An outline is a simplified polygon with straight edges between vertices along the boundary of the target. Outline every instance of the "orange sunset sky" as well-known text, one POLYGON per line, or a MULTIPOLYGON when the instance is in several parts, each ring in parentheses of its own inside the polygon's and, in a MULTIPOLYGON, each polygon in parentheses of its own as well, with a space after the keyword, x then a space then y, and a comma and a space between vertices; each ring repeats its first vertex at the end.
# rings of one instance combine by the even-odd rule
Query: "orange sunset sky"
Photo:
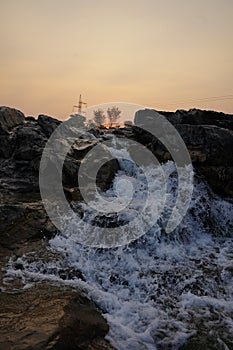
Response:
POLYGON ((6 105, 18 108, 28 115, 48 114, 61 119, 67 118, 81 93, 88 106, 105 102, 124 101, 164 110, 188 109, 194 107, 233 113, 233 0, 225 0, 88 0, 0 0, 0 34, 1 46, 0 65, 0 105, 6 105))

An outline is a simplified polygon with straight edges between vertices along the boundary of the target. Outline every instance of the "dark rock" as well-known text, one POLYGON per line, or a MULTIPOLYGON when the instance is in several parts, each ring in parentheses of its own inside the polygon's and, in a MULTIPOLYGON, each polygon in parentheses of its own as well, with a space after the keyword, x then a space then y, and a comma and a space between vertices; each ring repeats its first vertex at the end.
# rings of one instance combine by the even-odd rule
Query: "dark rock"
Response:
POLYGON ((38 176, 40 160, 44 147, 47 141, 47 138, 37 123, 27 122, 23 124, 16 126, 9 135, 4 135, 0 137, 0 186, 1 190, 6 190, 20 192, 22 193, 39 191, 38 180, 38 176))
MULTIPOLYGON (((220 113, 209 111, 194 110, 187 111, 178 111, 174 113, 170 112, 159 112, 171 122, 177 130, 185 143, 189 152, 193 165, 200 173, 204 175, 207 181, 216 192, 224 196, 232 195, 233 191, 232 175, 233 171, 233 115, 227 115, 220 113)), ((154 136, 148 131, 144 130, 145 126, 153 128, 155 118, 157 118, 156 111, 147 109, 136 112, 135 116, 135 124, 132 128, 134 135, 134 139, 147 147, 153 152, 160 162, 164 162, 172 158, 165 146, 154 136)), ((172 130, 159 130, 161 136, 166 135, 167 139, 173 139, 172 130)))
POLYGON ((104 145, 100 147, 96 148, 89 152, 85 157, 82 162, 82 168, 79 173, 79 187, 85 188, 86 196, 85 200, 93 200, 95 193, 95 189, 92 185, 96 183, 100 190, 105 191, 109 189, 115 176, 117 171, 121 169, 117 159, 113 159, 109 151, 104 145))
POLYGON ((57 232, 54 226, 50 222, 50 226, 48 223, 49 221, 47 216, 42 202, 38 201, 39 202, 25 203, 14 203, 10 204, 4 203, 0 205, 0 240, 1 244, 4 248, 13 249, 17 247, 18 245, 26 242, 32 240, 37 240, 42 238, 46 235, 49 239, 50 237, 57 232))
POLYGON ((233 130, 233 115, 229 114, 225 114, 221 112, 209 111, 207 110, 191 109, 188 111, 182 110, 178 110, 175 112, 169 112, 159 111, 159 113, 163 115, 173 124, 178 124, 201 125, 208 125, 217 126, 221 128, 230 129, 228 130, 233 130))
MULTIPOLYGON (((223 166, 227 167, 233 165, 233 154, 232 150, 233 146, 233 131, 217 127, 216 126, 192 125, 182 124, 184 125, 175 125, 178 131, 185 143, 189 151, 196 150, 203 153, 202 154, 206 156, 205 164, 215 166, 223 166)), ((204 161, 202 159, 202 164, 204 161)))
MULTIPOLYGON (((39 192, 38 175, 38 171, 36 168, 36 162, 40 163, 39 162, 39 157, 29 160, 16 159, 15 160, 13 156, 8 159, 0 159, 0 187, 1 191, 11 191, 20 193, 31 192, 39 192)), ((23 151, 23 147, 19 149, 23 151)))
POLYGON ((16 109, 8 107, 3 106, 1 107, 0 108, 0 135, 8 133, 9 131, 18 125, 23 124, 25 120, 24 114, 20 111, 16 109))
POLYGON ((14 147, 14 143, 12 141, 12 135, 7 134, 5 135, 0 135, 0 158, 7 158, 11 157, 14 147))
POLYGON ((233 196, 233 166, 203 166, 200 164, 197 169, 199 173, 203 174, 205 178, 216 193, 222 196, 233 196))
POLYGON ((77 187, 78 185, 78 173, 80 162, 71 158, 72 157, 67 156, 64 162, 63 167, 63 175, 62 173, 63 181, 63 185, 69 187, 77 187))
POLYGON ((42 129, 45 135, 49 138, 54 131, 61 123, 62 122, 58 120, 49 116, 43 115, 39 115, 38 118, 38 123, 42 129))
MULTIPOLYGON (((25 119, 22 113, 13 109, 2 107, 0 115, 1 122, 0 127, 4 132, 0 139, 0 188, 4 191, 11 191, 24 193, 32 191, 39 192, 39 183, 38 185, 40 161, 45 145, 48 139, 56 128, 62 123, 51 117, 40 114, 37 121, 32 116, 25 119), (5 117, 9 114, 9 119, 5 117)), ((96 145, 98 141, 93 135, 83 130, 78 130, 74 117, 69 125, 65 124, 61 136, 58 131, 57 140, 63 148, 62 143, 66 143, 65 148, 68 144, 68 150, 70 147, 63 169, 64 184, 67 184, 69 188, 77 185, 77 174, 80 161, 92 147, 96 145)), ((54 158, 54 166, 56 167, 57 157, 59 157, 59 144, 58 151, 54 158)), ((59 160, 58 164, 62 164, 59 160)))
POLYGON ((57 287, 43 284, 24 291, 12 294, 1 293, 0 298, 0 303, 1 313, 5 316, 0 319, 0 349, 23 350, 47 350, 78 350, 82 349, 97 350, 109 350, 113 348, 104 338, 108 331, 108 325, 93 302, 82 296, 81 292, 72 290, 67 288, 57 287))
POLYGON ((36 122, 36 121, 35 117, 31 116, 27 116, 26 118, 25 116, 25 121, 28 122, 36 122))
POLYGON ((47 140, 45 136, 43 134, 38 126, 36 126, 29 124, 25 124, 25 125, 18 128, 14 136, 15 152, 14 150, 13 158, 17 160, 27 160, 29 161, 34 159, 42 154, 45 145, 47 140))
POLYGON ((120 170, 120 166, 118 160, 116 159, 112 159, 112 160, 105 162, 105 163, 99 170, 97 174, 96 183, 99 188, 103 191, 107 191, 111 186, 116 174, 116 172, 120 170))

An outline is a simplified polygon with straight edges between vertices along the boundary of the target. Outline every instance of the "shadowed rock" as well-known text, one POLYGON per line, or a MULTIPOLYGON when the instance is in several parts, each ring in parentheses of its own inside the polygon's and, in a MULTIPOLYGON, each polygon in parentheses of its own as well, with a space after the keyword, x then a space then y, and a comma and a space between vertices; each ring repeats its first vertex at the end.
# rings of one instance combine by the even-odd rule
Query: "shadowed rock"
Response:
MULTIPOLYGON (((190 155, 193 165, 200 174, 204 175, 206 180, 217 193, 224 196, 233 195, 233 182, 232 178, 233 170, 233 115, 227 115, 223 113, 208 111, 203 111, 194 109, 189 111, 164 112, 160 112, 177 130, 185 143, 190 155)), ((134 134, 134 139, 146 146, 153 152, 161 163, 173 158, 164 145, 149 132, 144 130, 144 126, 153 126, 155 118, 157 118, 156 111, 145 109, 137 112, 135 116, 135 122, 136 126, 133 126, 132 130, 134 134)), ((161 135, 165 134, 168 139, 172 139, 173 135, 171 130, 160 130, 161 135)))
POLYGON ((1 107, 0 108, 0 135, 5 134, 7 134, 10 130, 18 125, 23 124, 25 120, 24 114, 20 111, 16 109, 8 107, 3 106, 1 107))

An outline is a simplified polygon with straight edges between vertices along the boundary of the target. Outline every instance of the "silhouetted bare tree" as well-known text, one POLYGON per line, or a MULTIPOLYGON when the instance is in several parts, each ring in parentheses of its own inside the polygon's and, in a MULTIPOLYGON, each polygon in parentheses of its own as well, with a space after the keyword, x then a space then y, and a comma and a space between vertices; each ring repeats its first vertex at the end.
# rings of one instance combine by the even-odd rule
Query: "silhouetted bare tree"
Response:
POLYGON ((110 124, 111 127, 112 125, 112 124, 117 122, 117 121, 120 117, 121 112, 117 106, 112 106, 114 107, 108 108, 107 112, 110 124))
POLYGON ((103 122, 104 124, 106 118, 104 114, 104 111, 101 109, 97 109, 99 110, 96 110, 92 113, 94 113, 94 121, 97 126, 99 126, 103 125, 103 122))

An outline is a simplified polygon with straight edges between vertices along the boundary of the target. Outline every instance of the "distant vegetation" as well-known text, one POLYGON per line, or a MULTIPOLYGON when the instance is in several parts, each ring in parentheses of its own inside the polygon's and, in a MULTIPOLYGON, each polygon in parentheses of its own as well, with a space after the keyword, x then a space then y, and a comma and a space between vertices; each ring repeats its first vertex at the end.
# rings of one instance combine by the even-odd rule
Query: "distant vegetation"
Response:
POLYGON ((121 112, 118 107, 114 106, 110 108, 108 108, 107 113, 109 120, 110 127, 114 124, 112 123, 116 123, 120 117, 121 112))
POLYGON ((93 113, 93 119, 91 119, 87 120, 86 117, 78 114, 74 114, 71 116, 73 121, 76 126, 80 127, 97 128, 104 127, 108 128, 113 127, 117 127, 121 126, 118 123, 118 122, 121 116, 122 111, 116 106, 112 106, 107 109, 107 114, 105 114, 104 110, 100 109, 94 110, 93 113))
POLYGON ((104 112, 102 109, 97 109, 99 110, 96 110, 92 113, 94 113, 94 119, 93 119, 95 124, 98 126, 99 126, 103 125, 106 119, 106 115, 105 117, 104 112))

